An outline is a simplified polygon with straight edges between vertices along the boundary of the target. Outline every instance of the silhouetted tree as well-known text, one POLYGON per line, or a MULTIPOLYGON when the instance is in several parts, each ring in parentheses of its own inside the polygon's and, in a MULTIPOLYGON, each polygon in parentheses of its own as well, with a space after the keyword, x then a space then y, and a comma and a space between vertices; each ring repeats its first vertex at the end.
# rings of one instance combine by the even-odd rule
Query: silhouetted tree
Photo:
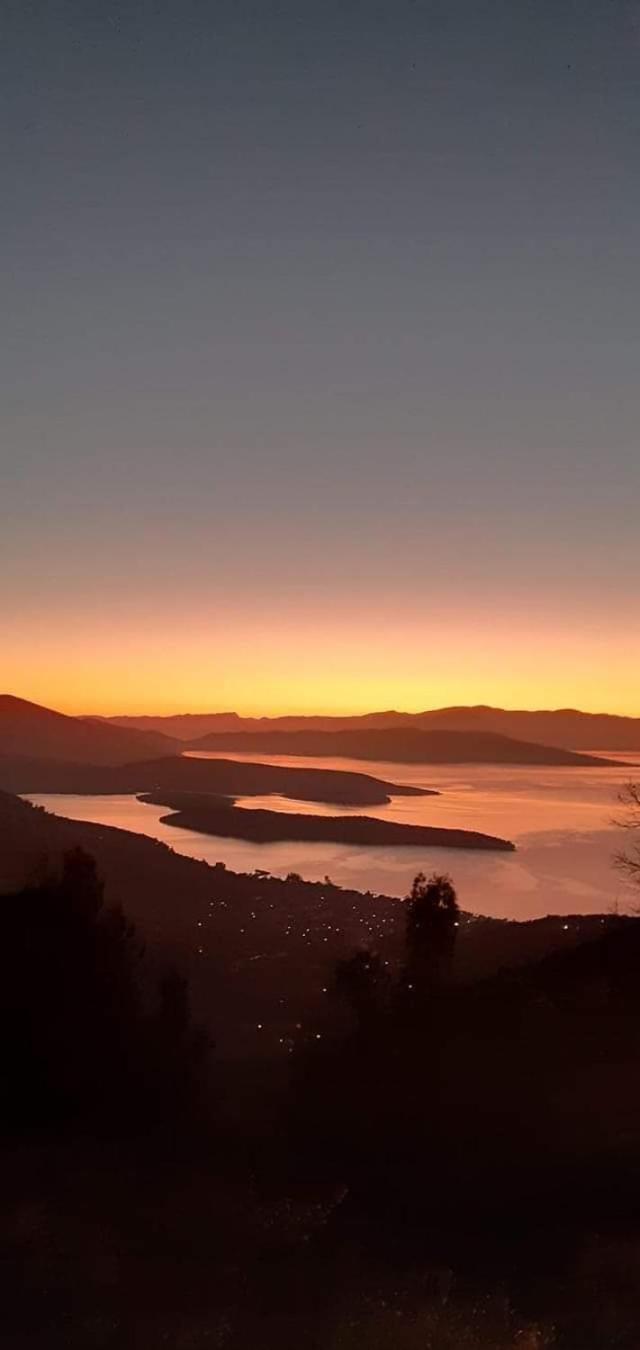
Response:
POLYGON ((428 878, 420 872, 414 880, 410 894, 406 898, 406 919, 407 983, 423 989, 439 984, 450 976, 460 912, 456 892, 449 875, 434 874, 428 878))
POLYGON ((337 993, 343 997, 351 1007, 361 1027, 369 1024, 374 1016, 384 1008, 389 992, 389 978, 381 959, 378 955, 365 949, 361 949, 348 958, 338 962, 335 972, 334 986, 337 993))
POLYGON ((95 859, 79 846, 65 853, 63 860, 62 873, 58 886, 59 895, 62 902, 67 904, 71 910, 89 920, 96 919, 103 905, 104 885, 98 875, 95 859))
POLYGON ((615 858, 615 864, 635 885, 640 886, 640 783, 629 782, 619 795, 620 802, 626 809, 626 814, 615 823, 628 832, 630 842, 628 848, 620 851, 615 858))
POLYGON ((103 887, 92 856, 77 848, 65 856, 59 877, 41 869, 42 881, 3 898, 0 913, 0 1079, 3 1098, 2 1125, 42 1126, 53 1121, 100 1119, 127 1125, 147 1114, 153 1083, 175 1082, 181 1058, 188 1066, 180 1082, 185 1091, 190 1088, 199 1040, 189 1020, 186 986, 176 975, 172 989, 161 994, 161 1012, 155 1020, 144 1011, 137 973, 143 950, 133 926, 120 909, 103 907, 103 887))

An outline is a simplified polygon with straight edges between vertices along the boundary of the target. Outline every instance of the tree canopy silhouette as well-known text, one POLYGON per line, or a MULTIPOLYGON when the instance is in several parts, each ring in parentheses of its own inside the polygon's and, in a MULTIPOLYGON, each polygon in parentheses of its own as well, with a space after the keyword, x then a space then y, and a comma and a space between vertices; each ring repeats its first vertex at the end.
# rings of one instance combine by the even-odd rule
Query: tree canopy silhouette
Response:
POLYGON ((355 952, 352 956, 338 962, 336 967, 334 981, 335 991, 344 998, 351 1007, 360 1026, 366 1026, 374 1015, 384 1008, 390 990, 390 980, 379 954, 366 949, 362 949, 355 952))
POLYGON ((640 783, 629 782, 619 795, 619 800, 626 810, 625 816, 615 823, 628 832, 630 843, 628 847, 617 854, 615 858, 615 864, 635 885, 640 887, 640 783))
POLYGON ((410 982, 431 983, 446 978, 450 973, 460 912, 456 891, 449 875, 433 873, 428 879, 423 872, 416 874, 410 894, 406 898, 406 932, 407 970, 410 982))
POLYGON ((40 880, 2 899, 2 944, 0 950, 0 1054, 3 1062, 4 1128, 44 1126, 71 1120, 98 1119, 128 1125, 162 1105, 170 1110, 171 1098, 189 1098, 195 1065, 202 1060, 205 1044, 191 1026, 186 982, 171 974, 162 985, 158 1011, 145 1009, 139 973, 144 950, 134 928, 120 908, 104 906, 103 887, 93 858, 79 848, 65 854, 60 875, 44 873, 40 880))

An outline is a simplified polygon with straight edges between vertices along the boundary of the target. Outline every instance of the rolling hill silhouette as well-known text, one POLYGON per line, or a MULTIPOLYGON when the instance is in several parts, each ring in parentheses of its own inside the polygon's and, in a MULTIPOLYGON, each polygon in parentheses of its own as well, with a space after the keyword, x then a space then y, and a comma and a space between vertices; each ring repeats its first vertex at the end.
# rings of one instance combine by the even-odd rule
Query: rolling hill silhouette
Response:
POLYGON ((475 731, 424 730, 411 726, 380 729, 327 731, 213 733, 190 745, 196 751, 245 751, 265 754, 345 757, 357 759, 411 763, 478 763, 571 766, 601 766, 615 762, 555 747, 517 740, 491 732, 475 731))
POLYGON ((416 724, 423 730, 442 728, 463 731, 484 731, 575 750, 640 750, 640 718, 588 713, 573 709, 526 711, 508 710, 479 705, 474 707, 453 707, 417 715, 416 724))
POLYGON ((344 772, 338 770, 276 765, 221 759, 204 759, 175 756, 133 761, 125 765, 100 765, 0 754, 0 789, 15 793, 138 794, 144 792, 196 792, 229 796, 250 796, 277 793, 300 800, 342 805, 377 805, 387 803, 391 797, 439 795, 430 789, 392 783, 364 773, 344 772))
MULTIPOLYGON (((325 1011, 326 999, 321 989, 331 978, 335 961, 351 954, 373 928, 382 954, 397 959, 404 927, 402 907, 394 897, 366 895, 325 882, 305 882, 293 874, 287 881, 254 874, 241 874, 175 853, 157 840, 120 829, 56 816, 0 790, 0 894, 26 884, 46 859, 56 869, 65 850, 81 847, 96 858, 100 876, 106 881, 106 904, 120 903, 145 936, 150 959, 158 966, 175 959, 191 980, 195 1010, 214 1027, 219 1047, 263 1052, 278 1047, 278 1036, 294 1032, 296 1022, 325 1011), (259 1021, 272 1024, 273 1038, 256 1040, 255 1025, 259 1021), (257 951, 265 955, 259 963, 252 958, 257 951), (287 989, 286 1007, 281 997, 287 989)), ((574 914, 524 922, 483 918, 465 919, 460 927, 459 976, 464 980, 564 950, 600 933, 600 916, 577 918, 574 914)))
POLYGON ((118 727, 107 722, 68 716, 14 696, 0 694, 0 755, 30 757, 40 760, 56 760, 79 764, 115 765, 137 760, 143 760, 171 753, 175 743, 163 734, 152 731, 146 732, 118 727))
POLYGON ((514 710, 477 705, 448 707, 414 714, 390 710, 355 716, 311 716, 243 717, 234 712, 183 714, 165 717, 143 716, 124 716, 108 719, 112 724, 132 729, 161 732, 189 742, 212 733, 246 733, 348 731, 410 727, 423 730, 485 731, 545 745, 576 750, 640 750, 640 719, 610 714, 593 714, 570 708, 553 710, 514 710))
POLYGON ((285 715, 273 717, 244 717, 233 711, 199 714, 180 714, 164 716, 142 715, 125 715, 104 719, 115 725, 135 729, 160 731, 184 741, 189 741, 211 733, 290 731, 313 730, 317 731, 354 730, 370 726, 383 728, 413 722, 415 715, 393 712, 372 713, 357 716, 285 715))

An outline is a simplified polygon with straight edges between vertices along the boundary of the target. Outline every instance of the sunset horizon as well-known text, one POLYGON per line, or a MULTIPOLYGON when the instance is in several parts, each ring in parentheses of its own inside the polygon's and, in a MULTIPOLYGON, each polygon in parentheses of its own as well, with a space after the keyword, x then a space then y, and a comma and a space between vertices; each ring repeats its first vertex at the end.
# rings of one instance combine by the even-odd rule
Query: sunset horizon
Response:
POLYGON ((65 622, 55 611, 5 626, 1 682, 7 690, 73 714, 116 715, 144 709, 156 714, 230 708, 248 715, 298 713, 352 713, 394 708, 414 712, 429 708, 474 704, 531 709, 572 707, 629 716, 640 716, 637 670, 640 666, 640 636, 635 626, 602 609, 599 617, 548 618, 528 606, 499 625, 500 607, 479 607, 470 622, 440 611, 420 620, 389 612, 368 620, 354 607, 353 617, 341 616, 331 623, 305 608, 296 621, 236 616, 230 624, 223 616, 197 622, 174 613, 150 623, 148 613, 96 625, 90 615, 65 622))
POLYGON ((618 717, 640 720, 640 711, 627 711, 601 706, 588 707, 569 702, 544 704, 501 701, 494 699, 473 699, 445 702, 419 702, 412 706, 383 702, 348 706, 338 703, 324 706, 289 703, 267 707, 258 704, 245 706, 239 701, 232 705, 212 699, 207 703, 180 705, 171 702, 146 706, 130 703, 121 707, 102 708, 79 706, 66 706, 43 693, 41 697, 29 697, 18 688, 0 690, 0 698, 7 697, 44 707, 75 718, 98 717, 107 719, 121 717, 146 718, 200 717, 214 715, 236 715, 242 718, 258 720, 274 720, 286 718, 354 718, 385 714, 411 717, 454 709, 476 710, 483 709, 499 711, 537 713, 575 712, 592 717, 618 717))
POLYGON ((0 30, 3 303, 0 420, 0 1155, 3 1326, 12 1350, 629 1350, 640 1347, 640 303, 640 0, 4 0, 0 30))

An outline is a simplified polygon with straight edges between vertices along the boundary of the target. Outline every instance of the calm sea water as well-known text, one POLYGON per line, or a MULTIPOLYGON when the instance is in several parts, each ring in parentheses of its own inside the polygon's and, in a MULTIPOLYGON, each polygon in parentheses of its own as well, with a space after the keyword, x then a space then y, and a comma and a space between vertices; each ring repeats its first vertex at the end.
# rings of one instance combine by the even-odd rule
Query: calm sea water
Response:
MULTIPOLYGON (((159 823, 167 809, 145 805, 128 796, 38 795, 30 799, 58 814, 140 832, 170 844, 178 852, 248 872, 260 867, 278 876, 294 870, 309 880, 329 877, 339 885, 403 896, 417 870, 451 872, 464 908, 493 916, 528 918, 551 913, 598 912, 633 906, 635 895, 611 864, 622 839, 613 822, 619 810, 617 794, 635 771, 626 766, 589 769, 478 765, 435 766, 270 756, 264 762, 361 771, 392 781, 436 788, 443 794, 436 798, 395 798, 386 807, 346 809, 404 822, 476 829, 507 837, 518 846, 515 854, 477 853, 443 849, 367 848, 343 845, 284 843, 261 845, 203 835, 159 823)), ((241 799, 242 807, 339 815, 341 808, 299 802, 277 796, 241 799)), ((255 754, 232 756, 256 762, 261 757, 255 754)))

